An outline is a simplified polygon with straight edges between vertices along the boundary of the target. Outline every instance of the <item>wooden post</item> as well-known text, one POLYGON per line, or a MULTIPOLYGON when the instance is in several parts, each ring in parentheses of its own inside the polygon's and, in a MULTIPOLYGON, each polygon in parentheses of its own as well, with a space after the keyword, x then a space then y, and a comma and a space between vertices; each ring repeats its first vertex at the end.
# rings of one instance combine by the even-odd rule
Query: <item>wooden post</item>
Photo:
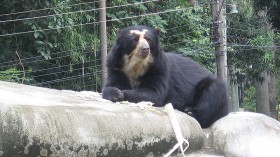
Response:
POLYGON ((212 10, 213 30, 213 41, 215 45, 215 49, 217 64, 217 77, 220 78, 224 79, 226 82, 227 78, 227 50, 226 52, 227 46, 227 42, 226 37, 227 39, 226 28, 226 3, 224 0, 223 2, 219 0, 212 0, 212 10))
POLYGON ((101 47, 100 45, 102 60, 102 85, 104 85, 107 75, 106 63, 107 49, 107 41, 106 24, 106 0, 99 0, 99 19, 100 37, 100 41, 101 47))

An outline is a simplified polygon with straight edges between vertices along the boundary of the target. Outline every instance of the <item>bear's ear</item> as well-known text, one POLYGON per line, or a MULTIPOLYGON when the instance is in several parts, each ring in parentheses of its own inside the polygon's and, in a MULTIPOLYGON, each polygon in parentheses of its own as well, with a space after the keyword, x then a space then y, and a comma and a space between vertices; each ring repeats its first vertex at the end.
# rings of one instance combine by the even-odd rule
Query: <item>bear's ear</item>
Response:
POLYGON ((160 33, 160 28, 155 28, 156 31, 159 36, 160 33))
POLYGON ((117 32, 119 35, 122 31, 122 29, 119 28, 117 32))

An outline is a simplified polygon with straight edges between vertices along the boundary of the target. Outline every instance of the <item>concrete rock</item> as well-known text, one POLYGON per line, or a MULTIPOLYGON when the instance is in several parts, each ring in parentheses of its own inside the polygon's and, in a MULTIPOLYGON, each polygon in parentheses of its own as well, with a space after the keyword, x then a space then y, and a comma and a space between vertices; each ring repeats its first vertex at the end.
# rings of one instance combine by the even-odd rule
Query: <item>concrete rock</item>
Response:
POLYGON ((231 113, 227 116, 219 120, 211 126, 210 130, 208 130, 209 136, 207 140, 207 145, 213 149, 216 153, 221 154, 227 157, 262 157, 267 156, 272 157, 276 157, 280 156, 280 123, 276 120, 262 114, 247 112, 234 112, 236 113, 231 113))
MULTIPOLYGON (((92 157, 99 156, 126 157, 160 156, 165 153, 175 145, 176 141, 175 136, 168 117, 163 108, 156 108, 157 112, 146 109, 141 109, 134 104, 130 103, 124 104, 116 104, 103 99, 99 93, 91 92, 77 92, 56 90, 5 82, 0 81, 0 156, 16 156, 27 157, 48 156, 57 156, 61 157, 66 156, 92 157)), ((197 121, 191 117, 176 110, 176 116, 179 122, 184 137, 189 140, 190 144, 189 152, 198 150, 202 147, 204 135, 197 121)))

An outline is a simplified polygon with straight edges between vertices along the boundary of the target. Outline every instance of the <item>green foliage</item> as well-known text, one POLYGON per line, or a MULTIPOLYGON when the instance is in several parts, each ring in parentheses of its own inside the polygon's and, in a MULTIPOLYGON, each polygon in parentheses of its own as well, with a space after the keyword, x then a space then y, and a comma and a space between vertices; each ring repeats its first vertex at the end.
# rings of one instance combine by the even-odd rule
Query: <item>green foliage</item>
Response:
POLYGON ((254 86, 251 86, 245 90, 244 93, 245 96, 244 97, 242 108, 246 111, 250 111, 255 112, 256 110, 256 90, 254 86))
POLYGON ((280 16, 279 18, 280 10, 280 2, 277 0, 254 0, 254 4, 256 7, 256 9, 257 11, 267 9, 269 17, 270 17, 269 20, 273 25, 274 28, 278 29, 279 32, 280 28, 280 16))
MULTIPOLYGON (((94 74, 88 82, 84 79, 72 79, 68 82, 63 80, 65 78, 70 78, 74 75, 81 75, 81 70, 76 70, 84 68, 83 73, 88 74, 96 72, 95 68, 91 68, 101 63, 93 62, 91 60, 96 60, 99 56, 99 41, 98 28, 94 25, 80 25, 78 24, 93 23, 98 16, 98 12, 95 5, 73 5, 84 1, 78 0, 69 0, 65 1, 57 0, 47 1, 25 0, 21 1, 11 0, 13 1, 4 0, 3 3, 0 7, 0 14, 5 14, 11 12, 18 12, 38 9, 41 11, 28 12, 20 14, 16 14, 9 16, 0 16, 1 20, 17 19, 30 18, 30 19, 4 23, 0 25, 1 32, 21 32, 34 31, 34 33, 30 33, 14 36, 1 37, 0 40, 2 50, 4 54, 0 59, 0 63, 5 61, 10 58, 17 52, 21 57, 28 58, 33 58, 39 62, 31 61, 23 62, 24 66, 30 66, 35 70, 31 71, 25 71, 26 73, 34 76, 34 83, 41 86, 40 82, 51 82, 43 85, 54 88, 58 88, 67 89, 77 85, 83 87, 83 84, 88 84, 94 82, 99 82, 97 86, 100 90, 100 81, 101 74, 94 74), (81 12, 79 10, 89 10, 89 8, 96 11, 81 12), (42 56, 45 60, 40 59, 38 56, 42 56), (53 8, 51 9, 42 9, 43 8, 53 8), (76 11, 80 12, 71 13, 76 11), (53 80, 59 80, 56 82, 53 80)), ((5 67, 10 67, 8 65, 0 67, 0 71, 6 71, 5 67)), ((14 64, 14 68, 18 70, 18 65, 14 64)), ((79 90, 81 88, 73 88, 79 90)))
MULTIPOLYGON (((24 75, 25 71, 21 71, 14 68, 9 68, 11 69, 8 69, 4 71, 0 71, 0 80, 12 82, 31 82, 32 80, 32 78, 28 78, 24 77, 24 75)), ((28 73, 28 71, 30 72, 31 70, 27 70, 28 73)))
POLYGON ((250 5, 240 5, 238 15, 233 15, 228 17, 228 24, 230 27, 228 30, 228 42, 230 43, 228 49, 228 66, 236 68, 243 74, 247 76, 247 80, 257 79, 261 80, 260 74, 264 71, 277 73, 279 69, 275 63, 277 56, 273 52, 273 46, 275 42, 275 37, 279 36, 273 29, 269 29, 264 18, 259 17, 256 13, 252 12, 253 4, 249 0, 241 2, 250 5))
POLYGON ((204 65, 208 65, 211 69, 211 63, 213 63, 213 58, 214 50, 209 37, 210 30, 209 26, 211 18, 208 13, 210 9, 205 6, 197 6, 195 7, 187 7, 184 11, 175 13, 175 18, 170 18, 174 20, 167 21, 169 25, 173 25, 175 26, 168 30, 164 38, 168 43, 164 47, 169 51, 174 51, 180 52, 187 56, 191 57, 200 62, 204 65), (183 33, 177 33, 181 31, 183 33))

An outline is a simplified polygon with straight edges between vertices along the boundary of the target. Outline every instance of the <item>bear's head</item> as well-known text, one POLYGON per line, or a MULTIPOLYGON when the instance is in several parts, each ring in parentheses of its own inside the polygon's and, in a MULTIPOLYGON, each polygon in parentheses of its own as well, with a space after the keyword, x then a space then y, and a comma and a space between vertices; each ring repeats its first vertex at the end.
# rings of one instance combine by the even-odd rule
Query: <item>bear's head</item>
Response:
POLYGON ((160 52, 159 39, 159 30, 151 28, 147 26, 133 26, 125 28, 119 31, 116 42, 110 53, 113 53, 111 58, 118 59, 114 62, 120 65, 119 69, 124 72, 129 79, 132 86, 137 86, 139 78, 145 74, 154 62, 160 52))
POLYGON ((119 30, 116 42, 116 44, 120 46, 121 51, 127 55, 132 55, 130 54, 138 55, 139 57, 146 58, 150 52, 153 56, 157 54, 159 43, 159 31, 158 29, 154 29, 150 27, 146 26, 132 26, 125 28, 126 29, 119 30))

